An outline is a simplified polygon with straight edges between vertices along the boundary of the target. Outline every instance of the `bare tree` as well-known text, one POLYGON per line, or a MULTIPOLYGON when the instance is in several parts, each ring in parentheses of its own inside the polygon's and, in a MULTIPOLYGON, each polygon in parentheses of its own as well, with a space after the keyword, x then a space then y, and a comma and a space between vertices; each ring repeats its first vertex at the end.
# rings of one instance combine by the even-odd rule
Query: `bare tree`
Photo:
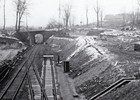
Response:
POLYGON ((138 6, 136 13, 136 24, 138 24, 139 18, 139 13, 140 15, 139 8, 138 6))
POLYGON ((99 27, 99 17, 100 9, 98 0, 96 2, 96 7, 94 7, 95 12, 97 17, 97 27, 99 27))
POLYGON ((49 29, 57 28, 59 30, 60 27, 62 27, 62 23, 58 22, 54 19, 50 19, 50 22, 48 23, 46 28, 49 29))
POLYGON ((71 28, 72 24, 72 19, 70 15, 69 21, 69 25, 71 28))
POLYGON ((66 20, 64 16, 63 21, 63 25, 66 25, 66 20))
POLYGON ((87 27, 88 25, 88 6, 86 6, 86 15, 87 27))
POLYGON ((65 25, 67 29, 69 21, 70 20, 71 10, 72 6, 70 4, 66 4, 68 5, 65 5, 64 9, 64 13, 65 25))
POLYGON ((16 9, 16 21, 15 30, 17 33, 20 32, 21 22, 21 20, 23 16, 24 15, 26 10, 27 10, 27 1, 25 0, 17 0, 15 1, 16 9))

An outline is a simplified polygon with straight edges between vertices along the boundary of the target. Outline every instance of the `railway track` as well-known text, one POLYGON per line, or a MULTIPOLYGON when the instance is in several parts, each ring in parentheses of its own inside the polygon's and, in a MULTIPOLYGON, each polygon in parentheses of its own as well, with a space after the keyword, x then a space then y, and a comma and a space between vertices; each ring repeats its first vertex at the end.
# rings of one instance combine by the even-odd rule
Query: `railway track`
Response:
POLYGON ((90 100, 96 100, 103 96, 107 94, 113 90, 118 88, 121 87, 121 86, 126 84, 132 81, 132 80, 136 80, 136 79, 132 77, 133 78, 123 78, 119 80, 112 84, 108 87, 102 91, 98 93, 89 99, 90 100))
POLYGON ((42 73, 40 76, 38 71, 37 69, 38 67, 36 63, 34 62, 32 67, 30 71, 31 71, 31 72, 30 76, 32 77, 31 82, 32 80, 31 85, 31 86, 28 87, 34 87, 32 88, 34 89, 30 88, 30 97, 34 99, 30 99, 33 100, 58 100, 57 96, 58 94, 58 90, 57 90, 58 88, 56 86, 57 82, 56 81, 56 72, 54 66, 54 60, 53 62, 52 58, 45 58, 42 64, 43 65, 42 69, 42 73), (37 90, 35 89, 38 88, 37 90))
MULTIPOLYGON (((46 93, 45 86, 44 88, 43 83, 45 85, 43 82, 44 80, 45 82, 45 78, 43 78, 43 81, 42 80, 42 79, 39 74, 38 72, 36 63, 34 61, 33 66, 33 70, 37 79, 38 83, 39 84, 42 96, 41 99, 49 100, 46 93)), ((34 90, 33 89, 33 91, 34 91, 34 90)), ((35 98, 35 95, 34 96, 35 98)))
MULTIPOLYGON (((49 58, 47 59, 49 60, 44 63, 43 74, 42 78, 39 74, 38 70, 38 66, 37 66, 35 58, 36 58, 36 55, 40 49, 40 46, 34 46, 30 51, 26 52, 27 53, 23 56, 27 56, 23 62, 18 67, 15 71, 15 72, 10 80, 6 85, 2 91, 0 93, 0 100, 19 100, 19 96, 22 91, 23 91, 22 89, 26 81, 27 81, 27 83, 29 95, 30 100, 39 100, 36 97, 36 90, 34 90, 34 86, 33 82, 35 79, 33 78, 36 78, 38 84, 40 88, 41 94, 40 100, 58 100, 57 97, 58 87, 57 89, 56 83, 57 85, 56 78, 56 71, 54 67, 54 63, 56 63, 51 59, 53 58, 49 58), (49 70, 49 75, 47 72, 47 70, 49 70), (47 77, 47 75, 51 76, 49 77, 47 77), (46 62, 47 64, 46 66, 45 64, 46 62), (45 88, 48 87, 50 88, 45 88), (32 73, 34 74, 31 74, 32 73)), ((3 73, 5 72, 4 70, 3 73)))
POLYGON ((32 85, 31 80, 29 73, 28 73, 27 77, 27 81, 29 86, 29 91, 31 99, 31 100, 35 100, 34 97, 34 93, 32 85))
MULTIPOLYGON (((45 66, 44 60, 42 65, 43 65, 43 73, 42 73, 42 88, 45 89, 46 67, 45 66), (43 65, 44 64, 44 65, 43 65)), ((41 100, 43 100, 43 93, 41 93, 41 100)), ((46 97, 47 97, 47 94, 46 94, 46 97)), ((48 98, 47 99, 48 99, 48 98)))
POLYGON ((57 93, 56 80, 56 76, 54 75, 56 75, 54 66, 54 62, 51 58, 50 60, 51 68, 52 75, 52 79, 53 91, 54 100, 57 100, 57 93))
POLYGON ((2 82, 8 74, 10 72, 10 68, 8 67, 7 67, 4 69, 3 70, 0 74, 0 82, 2 82))
POLYGON ((21 57, 21 56, 25 56, 23 55, 28 52, 28 50, 32 49, 29 47, 27 48, 22 50, 22 52, 18 52, 16 56, 11 60, 12 59, 8 59, 5 61, 2 61, 2 65, 0 67, 0 81, 1 83, 12 70, 18 62, 21 57), (9 63, 7 63, 6 61, 10 60, 9 61, 11 62, 9 63), (5 62, 8 64, 4 65, 5 62), (19 55, 19 53, 20 53, 20 54, 19 55), (21 55, 21 53, 22 53, 22 54, 21 55))
POLYGON ((31 65, 34 60, 35 56, 37 52, 37 47, 35 47, 31 49, 29 53, 28 51, 28 55, 21 65, 18 67, 12 78, 7 84, 3 90, 1 91, 0 96, 0 100, 17 100, 15 99, 20 100, 18 99, 17 98, 17 97, 20 93, 22 91, 21 87, 22 87, 28 74, 29 68, 30 70, 31 65))

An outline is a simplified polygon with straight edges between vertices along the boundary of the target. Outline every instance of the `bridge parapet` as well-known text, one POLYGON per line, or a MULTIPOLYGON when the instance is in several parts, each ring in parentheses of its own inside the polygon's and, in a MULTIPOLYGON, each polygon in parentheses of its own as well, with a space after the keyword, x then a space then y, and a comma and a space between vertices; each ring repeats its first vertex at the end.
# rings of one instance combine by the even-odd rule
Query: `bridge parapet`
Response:
POLYGON ((48 37, 52 37, 50 36, 62 33, 62 31, 50 31, 46 30, 48 31, 44 30, 34 30, 36 31, 30 30, 32 31, 23 31, 18 34, 18 38, 23 42, 27 42, 25 43, 32 45, 36 44, 35 39, 35 35, 40 34, 43 36, 43 42, 44 42, 48 39, 50 38, 48 37))

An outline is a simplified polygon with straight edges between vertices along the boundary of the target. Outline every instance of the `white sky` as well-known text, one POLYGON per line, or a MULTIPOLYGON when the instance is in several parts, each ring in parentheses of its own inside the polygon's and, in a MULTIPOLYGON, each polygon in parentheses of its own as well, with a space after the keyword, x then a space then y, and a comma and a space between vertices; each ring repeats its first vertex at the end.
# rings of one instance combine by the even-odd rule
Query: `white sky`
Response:
MULTIPOLYGON (((28 18, 28 22, 29 26, 46 26, 48 22, 52 19, 54 19, 58 20, 59 17, 58 16, 59 0, 28 0, 29 2, 29 12, 30 14, 28 18)), ((75 24, 80 24, 81 19, 83 23, 86 23, 85 10, 87 5, 89 9, 89 14, 88 12, 89 18, 89 22, 97 21, 96 20, 96 15, 94 11, 94 7, 96 4, 96 0, 60 0, 61 2, 61 13, 63 13, 63 9, 65 4, 67 3, 72 5, 72 15, 74 19, 75 24)), ((137 8, 137 0, 99 0, 102 10, 103 8, 103 13, 104 15, 109 14, 115 14, 125 12, 129 12, 133 10, 131 9, 137 8)), ((14 26, 15 24, 15 10, 13 0, 6 0, 6 26, 14 26)), ((0 0, 0 26, 4 25, 3 24, 3 0, 0 0)), ((25 18, 23 18, 23 24, 25 24, 25 18)))

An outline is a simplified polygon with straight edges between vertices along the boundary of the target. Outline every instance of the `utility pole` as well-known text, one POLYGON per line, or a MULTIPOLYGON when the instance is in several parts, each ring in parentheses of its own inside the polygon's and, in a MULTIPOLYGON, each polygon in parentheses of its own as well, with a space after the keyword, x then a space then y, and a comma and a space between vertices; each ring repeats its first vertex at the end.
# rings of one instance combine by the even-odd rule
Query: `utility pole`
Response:
POLYGON ((5 31, 6 20, 5 16, 6 18, 5 11, 5 0, 4 1, 3 9, 4 15, 4 21, 3 30, 5 31))
POLYGON ((100 1, 96 0, 96 7, 94 7, 95 13, 96 11, 97 21, 97 27, 99 27, 99 15, 100 11, 99 2, 100 1))
POLYGON ((86 8, 86 15, 87 27, 88 25, 88 5, 86 8))
POLYGON ((28 14, 26 11, 26 30, 28 34, 28 37, 30 45, 32 45, 31 35, 29 31, 28 22, 28 16, 27 18, 28 14))
POLYGON ((135 8, 133 0, 132 1, 132 30, 134 28, 135 24, 135 16, 136 16, 135 12, 135 8))
POLYGON ((61 13, 61 0, 59 0, 59 28, 60 30, 60 25, 61 13))
POLYGON ((100 16, 101 20, 100 18, 101 22, 101 26, 102 28, 103 20, 103 11, 101 9, 100 14, 100 16))
POLYGON ((97 27, 99 27, 99 7, 98 0, 97 1, 97 27))
POLYGON ((27 12, 26 15, 26 29, 28 32, 28 23, 27 12))

